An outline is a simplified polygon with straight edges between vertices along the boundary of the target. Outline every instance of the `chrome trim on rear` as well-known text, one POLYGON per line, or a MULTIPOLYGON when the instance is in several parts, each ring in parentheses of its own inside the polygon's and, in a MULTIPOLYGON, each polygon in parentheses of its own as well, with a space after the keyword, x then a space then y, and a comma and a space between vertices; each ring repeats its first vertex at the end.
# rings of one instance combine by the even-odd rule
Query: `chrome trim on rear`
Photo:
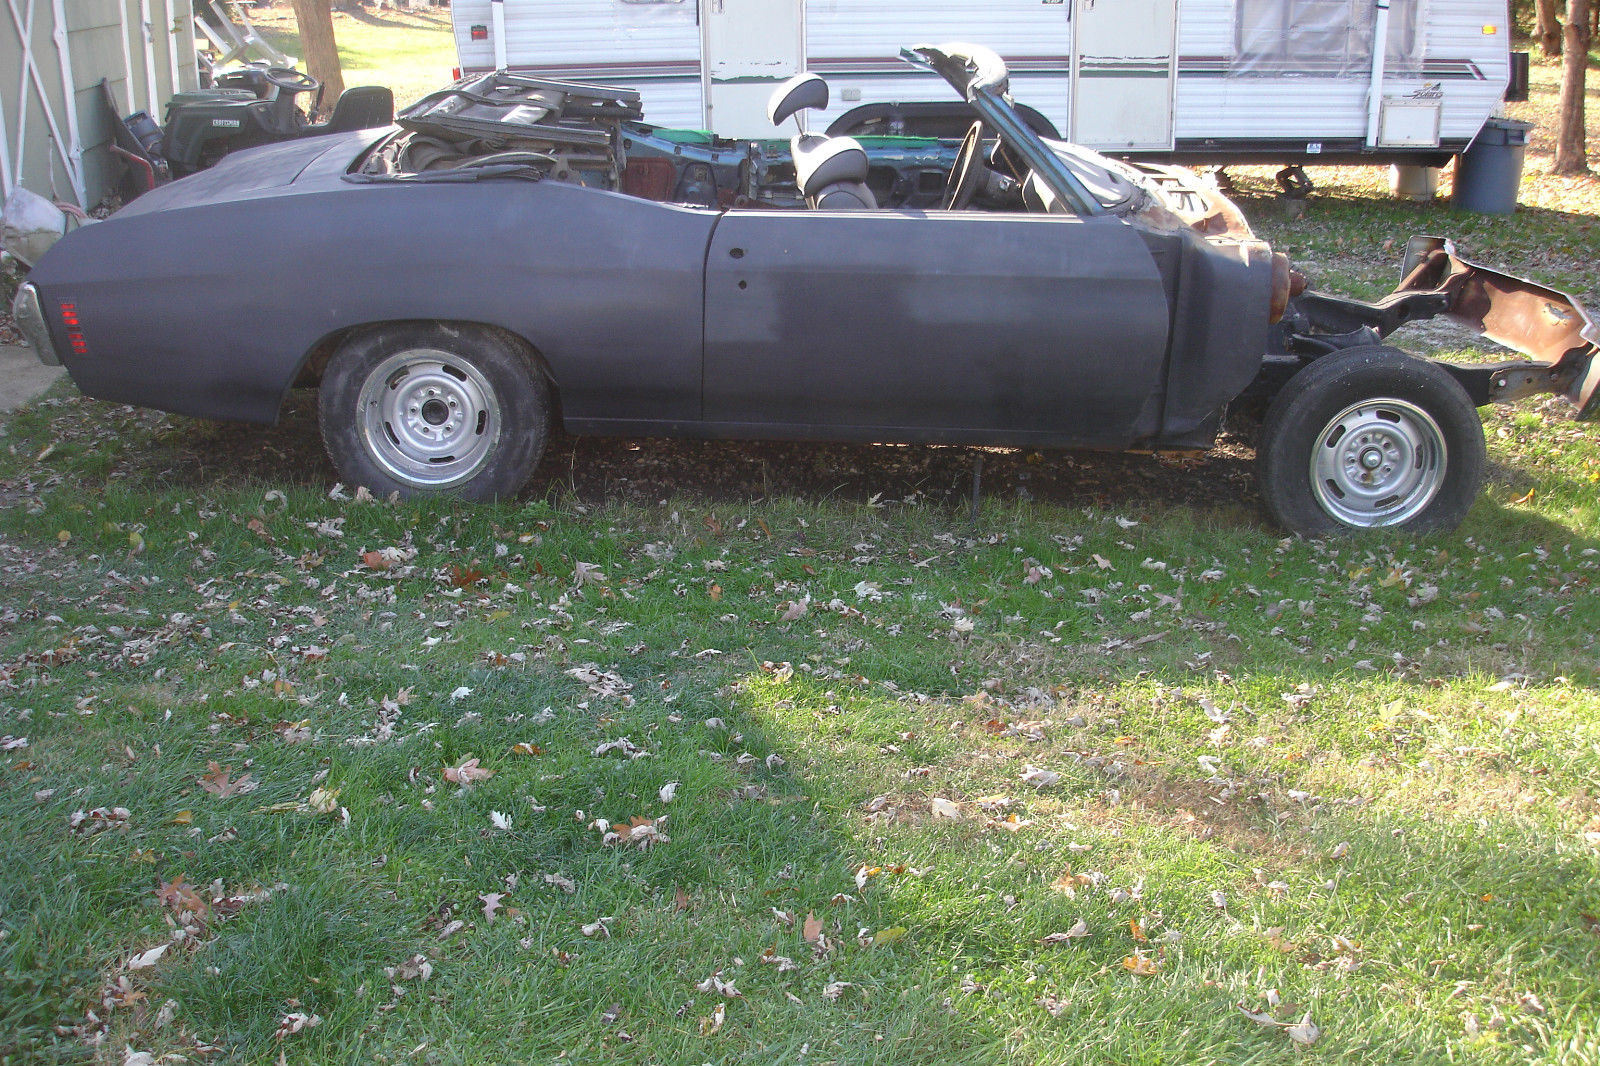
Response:
POLYGON ((20 288, 13 303, 12 314, 23 336, 33 348, 40 361, 46 366, 62 366, 62 361, 52 342, 36 290, 32 284, 25 283, 20 288))

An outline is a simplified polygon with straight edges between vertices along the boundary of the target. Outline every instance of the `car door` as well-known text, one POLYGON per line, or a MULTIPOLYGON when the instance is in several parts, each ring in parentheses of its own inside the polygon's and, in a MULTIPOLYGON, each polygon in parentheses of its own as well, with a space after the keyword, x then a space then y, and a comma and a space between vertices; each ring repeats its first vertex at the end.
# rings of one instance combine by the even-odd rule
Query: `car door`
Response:
POLYGON ((756 424, 770 436, 1122 446, 1153 433, 1158 424, 1169 318, 1162 280, 1144 239, 1117 219, 967 212, 729 211, 718 223, 707 250, 704 418, 729 428, 756 424))

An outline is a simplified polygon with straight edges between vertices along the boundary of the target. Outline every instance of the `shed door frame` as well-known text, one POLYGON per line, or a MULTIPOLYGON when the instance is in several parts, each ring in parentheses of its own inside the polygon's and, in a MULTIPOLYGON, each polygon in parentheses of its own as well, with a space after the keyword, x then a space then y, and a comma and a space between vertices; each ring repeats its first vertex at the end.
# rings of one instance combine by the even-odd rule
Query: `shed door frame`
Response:
POLYGON ((1109 150, 1170 150, 1174 145, 1177 68, 1178 0, 1069 0, 1072 20, 1071 90, 1068 138, 1074 142, 1109 150))
POLYGON ((726 138, 769 138, 781 135, 765 117, 767 97, 775 86, 804 70, 806 62, 805 0, 697 0, 700 15, 702 88, 707 128, 726 138))

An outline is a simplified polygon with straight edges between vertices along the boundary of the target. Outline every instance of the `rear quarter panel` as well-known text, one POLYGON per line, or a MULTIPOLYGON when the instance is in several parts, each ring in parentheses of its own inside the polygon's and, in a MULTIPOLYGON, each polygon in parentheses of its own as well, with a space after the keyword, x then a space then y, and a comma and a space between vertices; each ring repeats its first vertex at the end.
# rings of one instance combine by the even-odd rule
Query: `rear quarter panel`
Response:
POLYGON ((393 320, 441 319, 497 325, 530 340, 553 369, 567 415, 689 420, 699 416, 703 255, 716 215, 559 183, 501 179, 468 184, 351 184, 327 173, 286 186, 237 192, 217 203, 187 195, 172 209, 132 212, 71 234, 40 263, 32 278, 59 329, 58 303, 75 303, 88 351, 67 361, 73 379, 88 395, 221 420, 272 421, 307 354, 326 336, 356 325, 393 320))

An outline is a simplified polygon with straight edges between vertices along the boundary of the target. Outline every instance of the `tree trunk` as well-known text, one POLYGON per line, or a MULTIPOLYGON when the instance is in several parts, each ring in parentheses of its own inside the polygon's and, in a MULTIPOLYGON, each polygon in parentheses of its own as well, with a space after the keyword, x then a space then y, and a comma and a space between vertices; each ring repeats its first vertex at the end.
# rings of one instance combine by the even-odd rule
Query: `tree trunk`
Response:
POLYGON ((1559 107, 1556 153, 1553 173, 1563 175, 1588 173, 1586 154, 1585 87, 1590 37, 1590 0, 1568 0, 1566 25, 1564 30, 1563 69, 1559 107))
POLYGON ((332 0, 292 0, 307 72, 323 84, 317 111, 324 114, 331 111, 344 89, 341 66, 334 37, 331 7, 332 0))
POLYGON ((1544 56, 1553 57, 1560 54, 1562 37, 1562 27, 1559 19, 1557 5, 1558 0, 1535 0, 1536 18, 1534 35, 1544 56))

